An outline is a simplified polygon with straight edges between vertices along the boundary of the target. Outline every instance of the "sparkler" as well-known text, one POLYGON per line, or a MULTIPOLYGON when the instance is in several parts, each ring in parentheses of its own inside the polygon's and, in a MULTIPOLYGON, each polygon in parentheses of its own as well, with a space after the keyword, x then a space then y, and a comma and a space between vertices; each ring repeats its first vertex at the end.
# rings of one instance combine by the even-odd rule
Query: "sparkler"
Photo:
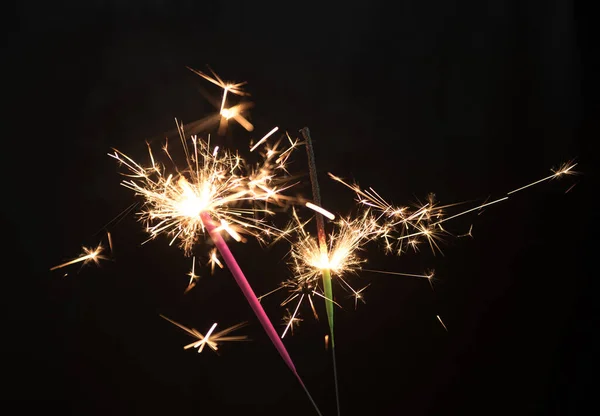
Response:
MULTIPOLYGON (((433 270, 422 274, 386 271, 363 268, 362 264, 366 261, 359 256, 359 251, 369 242, 375 240, 383 240, 386 251, 394 251, 394 242, 399 243, 395 253, 401 255, 409 247, 417 251, 423 237, 428 241, 433 252, 440 251, 439 242, 443 233, 448 233, 442 227, 442 223, 472 212, 479 211, 488 206, 507 200, 508 196, 539 183, 563 176, 577 174, 574 170, 575 165, 571 162, 564 164, 551 175, 514 190, 495 200, 486 202, 448 217, 444 217, 444 210, 453 205, 438 206, 433 195, 429 196, 427 202, 412 210, 407 207, 397 208, 388 203, 372 188, 364 190, 356 185, 350 185, 341 179, 331 174, 333 179, 356 191, 358 203, 364 207, 362 215, 353 219, 345 218, 334 223, 336 228, 328 236, 329 244, 325 246, 325 256, 320 241, 311 236, 305 229, 308 222, 301 222, 293 209, 294 227, 289 227, 300 237, 292 243, 290 254, 295 278, 286 281, 278 288, 262 296, 264 297, 284 288, 291 294, 280 304, 284 306, 292 301, 298 299, 294 313, 286 321, 288 325, 281 338, 293 324, 297 324, 293 319, 296 315, 302 302, 307 298, 316 320, 318 317, 311 297, 317 295, 324 298, 327 304, 339 306, 334 300, 332 295, 327 293, 325 283, 323 291, 319 293, 318 284, 325 270, 329 271, 329 279, 335 276, 344 289, 349 290, 354 298, 355 309, 359 301, 364 302, 362 293, 369 285, 356 291, 343 277, 348 274, 356 274, 360 271, 416 278, 427 279, 432 287, 433 270), (373 216, 372 211, 379 212, 373 216)), ((472 236, 472 224, 467 233, 458 235, 458 237, 472 236)), ((335 346, 332 335, 332 348, 335 346)), ((446 328, 438 315, 441 324, 446 328)))
POLYGON ((297 315, 301 304, 306 299, 310 305, 315 319, 319 319, 313 301, 313 296, 318 296, 335 305, 341 307, 332 297, 328 297, 318 285, 322 280, 323 270, 328 270, 331 278, 337 280, 344 289, 350 291, 355 299, 355 308, 359 300, 364 302, 362 293, 367 287, 356 290, 346 281, 345 275, 358 274, 366 260, 359 255, 366 243, 378 237, 383 232, 367 209, 360 217, 339 218, 335 223, 333 231, 328 234, 328 245, 326 249, 326 256, 322 254, 320 245, 317 239, 306 230, 306 226, 310 221, 301 221, 295 209, 292 209, 293 224, 288 227, 289 234, 285 236, 291 244, 289 255, 293 278, 286 280, 277 288, 263 295, 259 299, 272 294, 282 289, 287 289, 289 293, 288 297, 280 304, 284 306, 298 298, 296 307, 290 319, 284 320, 288 325, 281 337, 283 338, 290 327, 298 323, 293 318, 297 315), (295 239, 290 236, 295 235, 295 239))
MULTIPOLYGON (((292 212, 297 224, 294 231, 298 235, 298 239, 292 243, 290 254, 296 289, 296 292, 311 290, 311 294, 319 294, 316 289, 321 278, 323 270, 328 270, 330 278, 335 277, 345 289, 349 289, 354 295, 358 294, 345 279, 345 275, 358 274, 366 260, 358 254, 368 242, 378 237, 382 231, 368 210, 359 217, 339 218, 334 224, 334 229, 327 235, 328 241, 324 255, 320 243, 305 228, 306 224, 300 221, 295 211, 292 212)), ((322 297, 329 303, 336 304, 335 300, 324 291, 322 297)), ((288 283, 287 287, 295 287, 288 283)))
MULTIPOLYGON (((321 264, 321 270, 325 300, 326 310, 331 337, 331 344, 336 398, 337 414, 340 415, 339 393, 337 371, 335 353, 333 298, 330 268, 325 264, 321 264)), ((301 132, 306 142, 306 146, 308 158, 310 179, 312 188, 313 198, 317 206, 321 206, 320 193, 318 183, 316 165, 313 146, 310 134, 308 127, 304 127, 301 132)), ((327 248, 323 215, 321 212, 316 212, 317 231, 318 237, 319 257, 322 261, 328 259, 327 248)))
MULTIPOLYGON (((197 242, 204 226, 199 214, 203 212, 210 212, 219 224, 219 229, 225 231, 236 240, 241 240, 239 233, 247 233, 259 238, 268 235, 277 234, 278 230, 265 222, 264 218, 258 218, 257 214, 270 215, 274 213, 266 208, 248 208, 240 205, 245 202, 266 202, 279 203, 287 197, 279 194, 288 186, 277 187, 282 180, 276 177, 274 155, 268 155, 259 167, 246 172, 245 162, 239 155, 217 150, 211 150, 209 141, 200 140, 197 136, 191 136, 193 150, 190 149, 184 136, 183 126, 178 124, 182 144, 186 159, 186 167, 181 171, 176 165, 175 174, 168 173, 163 165, 156 162, 151 149, 148 144, 151 167, 143 167, 125 154, 115 149, 113 153, 109 155, 128 168, 131 173, 127 175, 130 179, 122 181, 122 185, 144 198, 144 210, 139 213, 140 220, 146 223, 146 229, 151 235, 150 240, 163 233, 172 237, 171 244, 178 239, 186 254, 190 254, 192 248, 197 242)), ((163 149, 168 158, 174 163, 166 144, 163 149)))
MULTIPOLYGON (((275 172, 281 165, 274 159, 277 152, 267 152, 261 165, 247 173, 245 163, 240 156, 210 148, 210 143, 199 139, 195 136, 191 137, 193 150, 189 148, 185 139, 183 127, 179 126, 180 135, 186 162, 184 169, 177 168, 175 173, 168 174, 164 166, 156 162, 148 145, 151 167, 143 167, 132 159, 116 149, 111 156, 128 168, 131 172, 122 184, 144 198, 143 209, 139 215, 152 239, 162 234, 170 235, 172 244, 178 238, 185 253, 189 255, 192 249, 206 229, 216 247, 267 334, 282 358, 301 384, 318 413, 320 412, 299 375, 286 349, 221 234, 223 230, 236 240, 240 240, 240 233, 247 233, 260 238, 261 234, 276 235, 280 230, 267 224, 263 218, 257 218, 257 214, 273 214, 266 207, 267 202, 279 204, 285 197, 279 194, 288 187, 277 179, 275 172), (240 205, 245 202, 256 203, 265 202, 265 208, 247 208, 240 205)), ((166 145, 164 150, 169 159, 173 161, 166 145)))

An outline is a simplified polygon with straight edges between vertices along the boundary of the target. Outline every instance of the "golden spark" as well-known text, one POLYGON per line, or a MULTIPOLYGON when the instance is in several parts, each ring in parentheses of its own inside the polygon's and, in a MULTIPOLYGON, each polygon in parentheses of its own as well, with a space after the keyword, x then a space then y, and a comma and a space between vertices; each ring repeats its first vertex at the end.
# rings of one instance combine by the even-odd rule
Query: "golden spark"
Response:
MULTIPOLYGON (((248 131, 252 131, 254 127, 243 115, 244 111, 251 107, 253 103, 241 103, 232 107, 227 107, 227 95, 230 93, 240 96, 246 96, 250 95, 241 88, 247 82, 225 82, 211 69, 212 77, 200 71, 188 67, 188 69, 210 82, 220 87, 223 91, 218 116, 220 116, 219 134, 223 135, 227 127, 227 121, 232 118, 248 131)), ((214 118, 210 116, 200 121, 200 124, 205 125, 210 124, 214 122, 214 118)))
POLYGON ((272 135, 278 130, 278 127, 275 127, 270 131, 258 141, 255 145, 251 147, 250 152, 252 152, 260 145, 264 142, 272 135))
POLYGON ((448 330, 446 326, 439 315, 436 315, 437 318, 440 323, 446 331, 447 333, 448 331, 448 330))
POLYGON ((213 351, 217 351, 219 343, 234 341, 247 341, 249 340, 247 336, 228 336, 228 334, 242 327, 247 325, 247 322, 243 322, 232 326, 216 333, 213 333, 218 323, 214 323, 206 334, 206 336, 193 328, 188 328, 162 315, 159 315, 164 319, 177 326, 182 329, 193 337, 198 339, 192 343, 185 345, 183 349, 198 348, 199 354, 207 344, 213 351))
POLYGON ((188 285, 184 293, 188 292, 195 286, 197 281, 200 277, 200 276, 195 274, 195 266, 196 262, 195 255, 192 260, 192 268, 188 275, 190 278, 188 285))
POLYGON ((283 323, 286 327, 281 337, 283 339, 289 329, 292 335, 294 331, 294 327, 298 325, 303 319, 299 317, 298 310, 299 303, 294 312, 295 313, 290 313, 289 309, 286 308, 286 313, 282 319, 283 323))
POLYGON ((104 250, 103 246, 100 244, 94 249, 86 247, 82 247, 83 252, 80 256, 76 258, 66 262, 50 268, 51 271, 81 262, 82 266, 91 262, 93 262, 98 266, 100 260, 107 260, 109 259, 101 254, 104 250))
POLYGON ((211 269, 211 274, 214 274, 215 265, 219 267, 220 268, 224 268, 223 264, 222 263, 219 259, 217 254, 218 250, 215 248, 213 248, 210 253, 210 255, 208 263, 210 265, 211 269))

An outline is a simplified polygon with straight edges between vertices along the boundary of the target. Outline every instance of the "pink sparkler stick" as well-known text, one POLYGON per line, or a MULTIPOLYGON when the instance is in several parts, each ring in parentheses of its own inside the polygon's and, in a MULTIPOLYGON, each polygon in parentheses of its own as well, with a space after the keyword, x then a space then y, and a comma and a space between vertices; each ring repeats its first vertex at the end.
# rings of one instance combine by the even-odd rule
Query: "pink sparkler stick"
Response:
POLYGON ((219 251, 237 283, 270 339, 284 361, 296 377, 307 394, 318 414, 322 416, 318 408, 299 375, 288 352, 273 326, 271 322, 238 264, 226 243, 213 223, 208 212, 201 212, 201 217, 202 221, 215 245, 219 251))

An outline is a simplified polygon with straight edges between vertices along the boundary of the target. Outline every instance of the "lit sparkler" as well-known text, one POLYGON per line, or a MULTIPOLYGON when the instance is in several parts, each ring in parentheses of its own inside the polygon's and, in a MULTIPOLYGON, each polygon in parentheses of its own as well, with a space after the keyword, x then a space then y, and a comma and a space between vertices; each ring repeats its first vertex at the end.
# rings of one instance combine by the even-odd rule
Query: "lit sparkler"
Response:
MULTIPOLYGON (((317 238, 305 229, 311 220, 302 221, 298 215, 296 209, 292 209, 293 222, 286 229, 287 233, 285 237, 290 243, 289 264, 294 277, 283 282, 275 289, 259 297, 261 299, 283 289, 287 290, 288 296, 280 305, 285 306, 293 301, 298 300, 295 308, 296 314, 304 300, 308 302, 315 318, 319 319, 313 300, 315 295, 337 306, 342 307, 334 300, 332 294, 328 296, 322 284, 322 274, 325 269, 331 278, 338 281, 344 289, 350 291, 355 298, 362 300, 361 290, 354 290, 347 280, 348 275, 358 274, 366 260, 360 254, 366 244, 375 239, 382 233, 381 229, 368 211, 363 212, 360 217, 353 218, 349 217, 338 218, 333 224, 333 230, 326 236, 329 242, 323 255, 317 238)), ((287 333, 287 326, 283 334, 287 333)))
MULTIPOLYGON (((279 230, 271 226, 256 214, 270 215, 274 212, 267 209, 241 206, 246 202, 256 203, 263 202, 281 204, 280 193, 288 188, 285 184, 281 186, 282 181, 275 171, 278 166, 274 160, 275 155, 267 156, 259 167, 248 172, 245 162, 240 156, 221 150, 217 151, 211 150, 209 141, 205 141, 195 136, 191 136, 191 150, 184 136, 183 127, 179 124, 181 140, 186 159, 183 171, 176 166, 173 173, 168 172, 165 166, 155 160, 150 145, 148 147, 151 163, 150 167, 144 167, 125 154, 115 149, 111 156, 128 168, 130 172, 121 184, 144 198, 143 210, 139 213, 140 219, 146 223, 146 228, 152 239, 161 234, 170 235, 172 244, 177 238, 186 254, 190 254, 192 249, 204 231, 204 225, 199 213, 207 212, 220 226, 237 240, 239 233, 247 233, 259 238, 263 235, 276 235, 279 230)), ((169 160, 174 161, 166 144, 163 149, 169 160)))
MULTIPOLYGON (((312 297, 317 296, 334 305, 341 307, 334 299, 332 293, 327 294, 322 279, 323 270, 328 272, 331 279, 339 282, 341 287, 350 292, 356 301, 360 300, 364 302, 362 292, 366 287, 356 291, 347 280, 347 276, 359 274, 366 259, 359 255, 368 242, 377 239, 382 232, 381 228, 368 210, 364 211, 359 218, 341 217, 333 223, 333 229, 327 236, 328 245, 323 255, 318 239, 307 231, 306 227, 311 221, 301 221, 296 211, 292 210, 293 223, 287 229, 286 239, 290 242, 289 263, 293 277, 285 281, 277 288, 263 295, 259 299, 284 289, 288 291, 288 296, 280 305, 285 306, 293 301, 297 300, 295 311, 288 323, 295 322, 291 319, 298 313, 300 305, 306 300, 309 304, 314 316, 318 321, 318 316, 312 297)), ((290 329, 287 326, 281 338, 290 329)))
POLYGON ((335 222, 333 231, 328 234, 328 244, 323 254, 317 239, 302 227, 296 228, 300 238, 292 246, 290 254, 292 259, 293 270, 295 278, 300 281, 311 282, 316 285, 322 277, 322 271, 327 270, 346 287, 350 287, 343 277, 350 274, 357 274, 366 259, 359 257, 359 251, 363 249, 366 243, 378 237, 381 233, 381 229, 367 210, 358 218, 340 218, 335 222))

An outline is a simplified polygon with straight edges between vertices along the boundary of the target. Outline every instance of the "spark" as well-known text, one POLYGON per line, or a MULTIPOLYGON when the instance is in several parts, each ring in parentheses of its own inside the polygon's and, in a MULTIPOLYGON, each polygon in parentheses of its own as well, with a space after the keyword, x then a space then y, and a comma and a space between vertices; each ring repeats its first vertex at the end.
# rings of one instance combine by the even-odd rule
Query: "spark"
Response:
POLYGON ((446 326, 439 315, 436 315, 437 318, 440 323, 447 332, 448 332, 448 330, 446 326))
POLYGON ((235 115, 235 111, 231 109, 227 108, 225 108, 221 110, 220 113, 224 118, 228 120, 235 115))
MULTIPOLYGON (((218 125, 217 133, 221 136, 225 134, 230 119, 233 119, 248 131, 252 131, 254 127, 244 116, 250 108, 252 108, 254 104, 250 102, 243 102, 241 103, 229 108, 225 108, 216 113, 212 114, 195 121, 187 123, 183 126, 189 134, 195 134, 204 132, 218 125)), ((170 137, 179 133, 179 128, 176 128, 165 133, 164 136, 170 137)))
POLYGON ((365 302, 364 297, 361 293, 371 285, 369 284, 358 290, 353 293, 355 304, 355 311, 357 308, 359 299, 364 304, 365 302))
POLYGON ((278 163, 278 168, 287 172, 286 165, 287 160, 290 156, 295 148, 299 145, 299 141, 297 138, 293 140, 286 131, 286 136, 289 142, 290 146, 285 150, 281 152, 278 151, 277 148, 280 142, 277 142, 271 151, 275 154, 279 154, 279 156, 276 160, 277 165, 278 163))
POLYGON ((429 280, 433 278, 434 274, 435 273, 431 272, 426 274, 414 274, 398 272, 385 271, 368 269, 362 269, 363 271, 375 273, 394 275, 402 276, 407 277, 424 278, 429 280))
MULTIPOLYGON (((241 89, 247 82, 224 82, 210 67, 211 76, 201 71, 188 67, 188 69, 211 83, 220 87, 223 91, 218 113, 220 120, 218 134, 223 135, 227 127, 227 121, 232 118, 248 131, 252 131, 255 127, 243 116, 243 112, 253 105, 251 103, 241 103, 232 107, 227 107, 227 97, 228 93, 234 94, 240 96, 249 96, 250 94, 241 89)), ((215 120, 213 116, 210 116, 197 122, 198 126, 193 126, 196 128, 214 123, 215 120)))
POLYGON ((224 267, 218 257, 216 248, 213 248, 210 253, 209 264, 211 268, 211 274, 214 274, 215 265, 222 269, 224 267))
POLYGON ((578 173, 572 169, 578 164, 571 162, 567 162, 563 164, 557 169, 552 169, 553 174, 541 179, 516 189, 507 193, 507 195, 513 194, 520 191, 535 185, 549 180, 558 178, 562 176, 575 175, 578 173))
POLYGON ((265 141, 279 129, 278 127, 275 127, 270 131, 257 142, 250 150, 250 152, 254 151, 257 147, 265 141))
POLYGON ((461 234, 456 237, 462 238, 460 237, 469 237, 473 238, 472 231, 473 228, 473 224, 471 224, 469 229, 467 233, 461 234))
POLYGON ((219 227, 217 227, 217 231, 221 231, 222 230, 227 232, 235 241, 240 242, 244 242, 246 241, 225 219, 221 219, 221 223, 219 227))
POLYGON ((184 294, 186 294, 196 286, 196 282, 195 281, 191 281, 189 285, 188 283, 188 286, 184 292, 184 294))
POLYGON ((432 290, 434 291, 433 280, 435 273, 432 269, 425 274, 413 274, 409 273, 397 272, 378 270, 366 269, 362 269, 363 271, 382 274, 401 276, 405 277, 420 278, 427 279, 432 290))
POLYGON ((233 82, 224 82, 213 70, 209 68, 213 76, 212 77, 201 71, 186 67, 191 71, 200 76, 206 80, 218 86, 224 90, 223 99, 223 103, 225 100, 227 92, 240 96, 246 96, 251 95, 240 88, 247 84, 247 82, 231 83, 233 82))
POLYGON ((254 127, 243 115, 244 112, 252 106, 252 103, 241 103, 229 108, 224 108, 220 110, 219 114, 221 117, 218 133, 220 135, 224 135, 227 127, 227 121, 233 118, 239 124, 248 131, 253 131, 254 127))
POLYGON ((105 260, 109 259, 101 254, 104 250, 103 246, 100 244, 94 249, 86 247, 82 247, 83 254, 76 258, 66 262, 50 268, 50 272, 51 271, 68 266, 74 264, 82 262, 82 266, 83 265, 93 262, 98 266, 100 260, 105 260))
POLYGON ((305 206, 308 208, 313 210, 323 215, 331 220, 335 220, 335 215, 328 211, 310 202, 306 202, 305 206))
POLYGON ((192 260, 192 268, 188 275, 190 278, 188 285, 184 293, 188 292, 196 285, 196 281, 200 278, 200 276, 195 274, 195 266, 196 262, 195 255, 192 260))
POLYGON ((198 353, 201 353, 206 343, 210 338, 210 336, 216 327, 218 323, 214 323, 206 334, 203 339, 198 342, 189 345, 194 348, 198 348, 198 353))
POLYGON ((571 185, 565 192, 565 194, 571 191, 577 184, 576 182, 575 184, 571 185))
POLYGON ((109 251, 110 249, 111 254, 113 254, 113 245, 111 233, 107 231, 107 236, 109 247, 109 251))
POLYGON ((214 351, 217 351, 220 343, 235 341, 247 341, 249 340, 247 336, 228 336, 228 334, 242 327, 247 325, 247 322, 240 323, 227 328, 217 333, 213 333, 218 323, 214 323, 206 334, 206 336, 193 328, 188 328, 170 319, 163 315, 159 315, 164 319, 177 326, 182 329, 197 340, 192 343, 188 344, 183 347, 184 349, 197 348, 199 353, 203 350, 204 346, 206 345, 214 351))
POLYGON ((286 327, 284 331, 281 336, 282 340, 289 329, 291 334, 293 335, 293 331, 295 326, 299 324, 303 319, 299 317, 298 310, 300 303, 299 301, 298 305, 293 313, 290 313, 289 309, 286 308, 286 314, 282 320, 286 327))

